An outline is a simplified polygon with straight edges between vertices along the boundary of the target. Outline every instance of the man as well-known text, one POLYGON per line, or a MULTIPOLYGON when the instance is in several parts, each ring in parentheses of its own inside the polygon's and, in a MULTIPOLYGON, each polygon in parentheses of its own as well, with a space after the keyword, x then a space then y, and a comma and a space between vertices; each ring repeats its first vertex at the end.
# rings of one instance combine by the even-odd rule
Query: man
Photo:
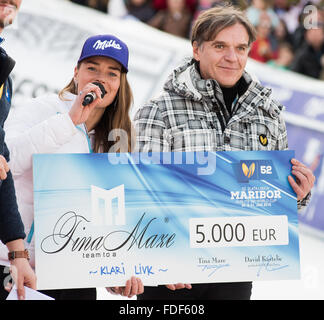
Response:
MULTIPOLYGON (((24 284, 36 290, 36 277, 27 260, 28 256, 27 251, 25 251, 24 243, 23 239, 25 238, 24 227, 18 210, 12 176, 8 166, 9 156, 9 152, 4 141, 5 134, 3 126, 9 112, 12 90, 11 80, 8 76, 14 65, 14 61, 8 57, 4 50, 0 47, 0 70, 0 159, 0 240, 5 243, 9 251, 9 258, 11 265, 11 272, 17 286, 19 299, 24 299, 25 295, 24 284)), ((21 4, 21 0, 0 0, 0 34, 3 30, 3 28, 12 23, 21 4)), ((0 266, 0 300, 6 297, 4 286, 8 284, 10 277, 8 270, 5 266, 0 266)), ((4 39, 0 39, 0 44, 4 39)))
MULTIPOLYGON (((271 91, 253 80, 245 70, 250 45, 255 39, 255 30, 242 12, 232 7, 210 9, 202 13, 197 19, 192 31, 193 59, 175 69, 165 84, 163 94, 142 107, 135 116, 135 122, 138 135, 137 140, 137 148, 139 152, 202 151, 275 150, 288 149, 286 127, 281 114, 282 106, 270 98, 271 91)), ((193 285, 180 283, 156 288, 146 287, 144 293, 139 299, 250 299, 252 282, 236 283, 199 284, 193 285)), ((306 204, 315 178, 310 170, 298 161, 293 159, 292 174, 296 177, 289 176, 288 179, 298 198, 298 209, 306 204)))

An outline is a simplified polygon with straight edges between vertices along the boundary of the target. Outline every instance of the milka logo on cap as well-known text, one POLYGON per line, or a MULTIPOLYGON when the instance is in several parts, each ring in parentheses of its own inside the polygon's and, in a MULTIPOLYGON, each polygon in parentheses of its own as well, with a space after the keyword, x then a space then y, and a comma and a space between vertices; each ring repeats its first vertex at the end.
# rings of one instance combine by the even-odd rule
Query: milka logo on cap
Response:
POLYGON ((93 47, 95 50, 99 50, 99 49, 103 50, 107 48, 112 47, 116 49, 121 50, 122 48, 118 42, 117 44, 115 40, 106 41, 108 40, 103 41, 99 40, 97 40, 93 47))

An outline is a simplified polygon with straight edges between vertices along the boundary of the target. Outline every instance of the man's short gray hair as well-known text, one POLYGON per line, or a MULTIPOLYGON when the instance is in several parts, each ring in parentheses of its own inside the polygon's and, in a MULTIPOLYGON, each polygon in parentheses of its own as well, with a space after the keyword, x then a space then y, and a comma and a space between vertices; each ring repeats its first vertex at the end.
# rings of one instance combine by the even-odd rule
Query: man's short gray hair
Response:
POLYGON ((199 47, 204 41, 212 41, 216 36, 219 32, 226 28, 234 25, 238 23, 244 26, 248 34, 249 38, 249 46, 256 38, 256 31, 254 27, 242 11, 231 6, 226 6, 222 7, 218 7, 212 8, 202 12, 198 17, 192 28, 191 39, 192 44, 196 41, 199 47))

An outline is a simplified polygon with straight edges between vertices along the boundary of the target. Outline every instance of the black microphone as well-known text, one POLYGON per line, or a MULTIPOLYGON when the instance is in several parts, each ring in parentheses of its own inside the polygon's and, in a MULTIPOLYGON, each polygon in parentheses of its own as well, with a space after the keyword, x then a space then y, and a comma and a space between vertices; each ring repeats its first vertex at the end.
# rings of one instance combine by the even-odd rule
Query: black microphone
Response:
MULTIPOLYGON (((82 105, 85 106, 86 106, 92 103, 97 97, 96 93, 92 91, 85 95, 82 105)), ((101 92, 101 98, 103 98, 107 92, 106 91, 104 87, 101 83, 97 82, 93 82, 93 84, 94 84, 100 88, 101 92)))

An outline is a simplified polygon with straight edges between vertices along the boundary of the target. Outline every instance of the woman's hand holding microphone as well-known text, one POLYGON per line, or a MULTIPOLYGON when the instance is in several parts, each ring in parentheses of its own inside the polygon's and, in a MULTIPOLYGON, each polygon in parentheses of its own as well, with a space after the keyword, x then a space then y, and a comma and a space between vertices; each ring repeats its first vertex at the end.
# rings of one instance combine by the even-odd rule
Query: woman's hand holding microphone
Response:
POLYGON ((88 83, 79 93, 76 99, 69 112, 69 114, 74 125, 78 125, 85 122, 88 118, 93 109, 102 101, 102 91, 99 86, 93 83, 88 83), (87 94, 91 93, 90 92, 94 93, 96 97, 95 98, 92 102, 85 106, 84 107, 83 102, 87 94))

